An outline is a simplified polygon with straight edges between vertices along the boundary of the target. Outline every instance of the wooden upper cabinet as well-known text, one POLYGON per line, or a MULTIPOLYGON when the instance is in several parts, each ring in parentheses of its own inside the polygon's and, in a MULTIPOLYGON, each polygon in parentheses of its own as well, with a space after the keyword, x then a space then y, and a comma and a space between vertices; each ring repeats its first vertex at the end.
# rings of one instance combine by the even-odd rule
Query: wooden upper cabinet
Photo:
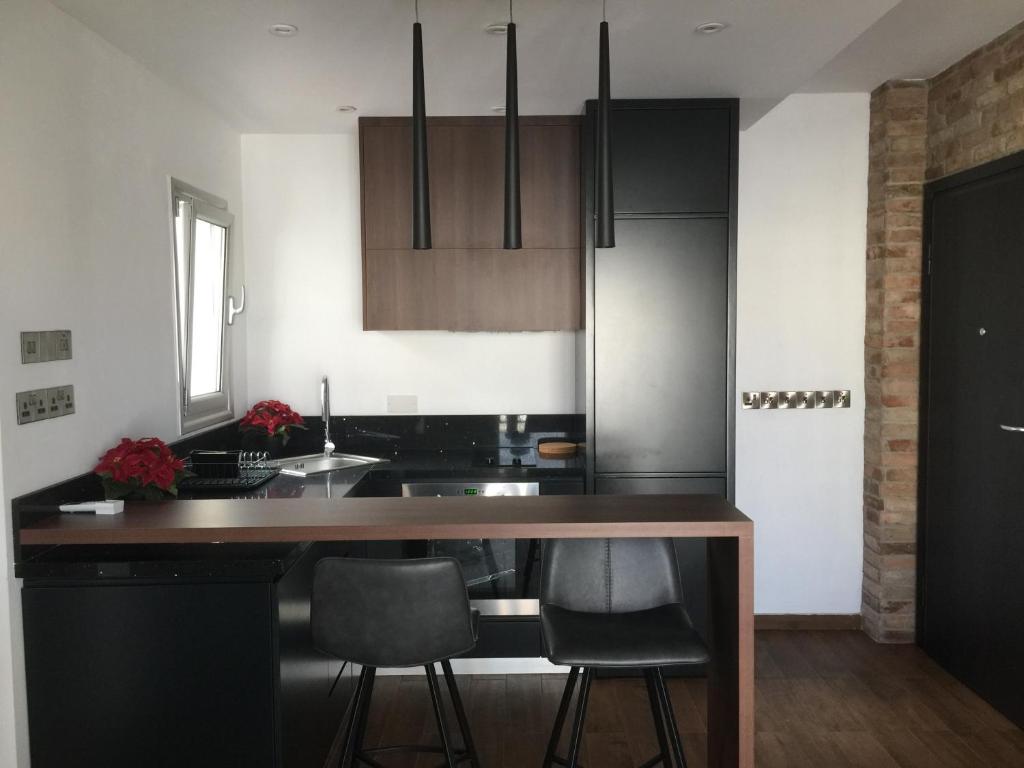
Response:
POLYGON ((581 325, 580 286, 581 238, 580 157, 581 119, 574 117, 522 117, 520 128, 523 250, 503 251, 504 161, 504 120, 491 117, 453 117, 428 120, 428 153, 433 250, 411 250, 412 181, 411 122, 408 118, 364 118, 360 120, 364 272, 364 328, 368 330, 402 329, 491 330, 572 330, 581 325))

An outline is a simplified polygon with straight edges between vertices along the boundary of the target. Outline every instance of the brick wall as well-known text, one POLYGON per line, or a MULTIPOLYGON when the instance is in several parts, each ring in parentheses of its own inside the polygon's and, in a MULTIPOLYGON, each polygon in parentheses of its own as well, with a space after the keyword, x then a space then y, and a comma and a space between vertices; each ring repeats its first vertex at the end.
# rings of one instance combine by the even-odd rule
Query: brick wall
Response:
POLYGON ((1024 24, 1020 24, 930 80, 928 120, 928 180, 936 179, 1024 149, 1024 24))
POLYGON ((919 335, 923 188, 926 168, 928 89, 924 82, 885 84, 872 95, 868 192, 867 295, 865 347, 864 562, 862 613, 865 630, 878 641, 900 642, 913 640, 914 621, 919 335))
POLYGON ((865 357, 864 569, 862 611, 865 631, 881 642, 912 642, 914 638, 916 563, 916 504, 920 318, 923 182, 961 171, 1024 149, 1024 27, 1022 23, 928 81, 888 82, 872 93, 870 146, 865 357))

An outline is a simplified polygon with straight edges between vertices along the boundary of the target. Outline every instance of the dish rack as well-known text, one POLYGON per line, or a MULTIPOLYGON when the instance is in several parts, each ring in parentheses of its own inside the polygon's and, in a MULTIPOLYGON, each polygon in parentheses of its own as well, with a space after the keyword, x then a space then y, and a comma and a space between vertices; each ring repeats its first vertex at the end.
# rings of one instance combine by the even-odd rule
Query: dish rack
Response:
POLYGON ((239 451, 219 451, 193 450, 185 459, 186 469, 190 474, 179 481, 178 486, 180 491, 235 491, 252 490, 266 483, 278 474, 278 469, 268 466, 269 454, 265 452, 239 451))

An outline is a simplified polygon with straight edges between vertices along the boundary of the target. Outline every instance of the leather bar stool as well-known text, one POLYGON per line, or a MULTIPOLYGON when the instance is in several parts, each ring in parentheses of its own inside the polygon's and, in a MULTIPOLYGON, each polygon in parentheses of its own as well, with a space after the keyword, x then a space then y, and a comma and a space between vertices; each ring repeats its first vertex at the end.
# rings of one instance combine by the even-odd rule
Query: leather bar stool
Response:
POLYGON ((449 660, 475 648, 479 613, 471 609, 460 566, 453 557, 403 560, 376 560, 349 558, 324 558, 315 567, 312 595, 311 620, 314 645, 321 651, 342 660, 362 665, 356 692, 345 718, 344 747, 339 767, 381 766, 371 755, 383 752, 429 752, 443 754, 448 768, 465 761, 480 768, 462 701, 449 660), (363 741, 377 668, 386 667, 412 667, 423 666, 439 733, 440 746, 410 745, 364 748, 363 741), (461 733, 463 747, 455 748, 448 730, 435 664, 440 662, 461 733))
POLYGON ((660 752, 641 767, 659 766, 686 768, 685 757, 662 667, 708 663, 709 651, 694 629, 683 602, 674 545, 671 539, 565 539, 546 542, 541 577, 540 615, 544 647, 550 662, 571 668, 545 757, 544 768, 554 764, 577 767, 589 694, 595 668, 641 668, 644 674, 660 752), (555 755, 576 683, 580 683, 568 754, 565 758, 555 755))

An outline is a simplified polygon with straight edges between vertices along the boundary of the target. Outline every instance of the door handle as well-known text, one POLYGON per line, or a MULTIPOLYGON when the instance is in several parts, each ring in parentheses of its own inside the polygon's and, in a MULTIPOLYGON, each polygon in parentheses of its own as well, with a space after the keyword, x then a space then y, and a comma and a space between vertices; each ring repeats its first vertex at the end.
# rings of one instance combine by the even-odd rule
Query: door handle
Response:
POLYGON ((1003 430, 1009 432, 1015 432, 1024 433, 1024 426, 1014 426, 1002 424, 999 427, 1003 430))

